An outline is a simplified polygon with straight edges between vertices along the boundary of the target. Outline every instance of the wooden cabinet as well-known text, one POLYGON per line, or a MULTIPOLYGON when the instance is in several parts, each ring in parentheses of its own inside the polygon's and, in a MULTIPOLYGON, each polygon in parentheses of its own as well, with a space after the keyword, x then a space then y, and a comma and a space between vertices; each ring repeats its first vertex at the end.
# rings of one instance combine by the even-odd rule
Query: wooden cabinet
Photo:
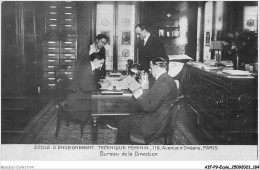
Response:
POLYGON ((44 82, 45 90, 49 91, 50 90, 55 90, 56 88, 55 80, 58 75, 64 74, 68 76, 68 78, 72 79, 73 77, 73 72, 75 65, 75 64, 77 57, 77 38, 66 38, 62 41, 44 41, 43 45, 44 53, 44 63, 43 61, 44 67, 43 66, 44 72, 44 82))
POLYGON ((188 64, 186 66, 186 74, 184 86, 184 92, 188 106, 193 110, 197 117, 197 122, 208 137, 212 140, 214 144, 257 144, 257 79, 253 76, 229 76, 217 71, 206 71, 188 64))
POLYGON ((46 92, 51 91, 56 89, 55 86, 56 86, 55 81, 56 77, 60 75, 60 74, 64 74, 68 76, 68 78, 72 79, 73 73, 74 68, 77 57, 77 21, 76 2, 71 2, 68 1, 64 2, 46 2, 45 7, 45 39, 43 43, 43 64, 44 88, 46 92))

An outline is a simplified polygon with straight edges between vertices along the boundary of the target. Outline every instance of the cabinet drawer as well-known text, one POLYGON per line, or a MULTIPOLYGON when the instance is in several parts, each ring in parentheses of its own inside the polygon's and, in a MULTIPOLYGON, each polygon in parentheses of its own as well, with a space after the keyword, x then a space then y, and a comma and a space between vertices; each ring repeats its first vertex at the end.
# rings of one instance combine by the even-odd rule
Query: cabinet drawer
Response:
POLYGON ((61 46, 64 47, 76 47, 76 42, 74 41, 61 41, 61 46))
POLYGON ((76 48, 70 47, 62 47, 61 49, 61 53, 76 53, 76 48))
POLYGON ((55 72, 53 71, 45 71, 44 74, 44 78, 55 78, 55 72))
POLYGON ((54 72, 55 71, 55 67, 57 66, 44 65, 44 71, 49 71, 54 72))
POLYGON ((46 24, 50 26, 51 25, 59 25, 59 20, 55 18, 49 18, 46 22, 46 24))
POLYGON ((76 57, 76 54, 61 54, 60 57, 60 59, 74 59, 75 61, 76 57))
POLYGON ((61 24, 61 31, 69 31, 76 32, 76 26, 72 24, 61 24))
POLYGON ((73 77, 73 72, 69 71, 60 71, 61 76, 62 75, 66 75, 68 78, 72 79, 73 77))
POLYGON ((60 65, 75 65, 75 60, 60 60, 60 65))
POLYGON ((60 14, 62 20, 63 19, 67 19, 65 18, 70 19, 76 20, 76 12, 72 11, 61 11, 61 16, 60 14))
POLYGON ((63 24, 67 24, 76 25, 76 22, 74 18, 61 18, 60 23, 63 24))
POLYGON ((71 7, 75 9, 76 7, 76 3, 72 1, 65 1, 65 2, 61 4, 61 7, 66 9, 66 7, 71 7))
POLYGON ((59 30, 59 26, 56 24, 52 24, 50 25, 46 25, 46 30, 49 31, 58 32, 59 30))
POLYGON ((45 77, 44 80, 45 83, 46 81, 46 84, 55 84, 56 82, 55 78, 51 77, 45 77))
POLYGON ((44 56, 45 61, 46 60, 50 59, 57 60, 59 59, 59 54, 55 53, 49 54, 45 53, 44 56))
POLYGON ((54 82, 53 84, 51 83, 46 83, 45 86, 46 89, 49 90, 56 90, 56 86, 54 82))
POLYGON ((59 47, 59 41, 44 41, 43 44, 45 47, 59 47))
POLYGON ((76 7, 70 4, 66 5, 61 7, 61 13, 65 14, 66 13, 71 13, 75 14, 76 12, 76 7))
POLYGON ((44 65, 50 65, 54 66, 59 64, 59 60, 52 60, 48 59, 50 60, 44 60, 44 65))
POLYGON ((59 47, 44 47, 44 52, 47 53, 59 53, 59 47))

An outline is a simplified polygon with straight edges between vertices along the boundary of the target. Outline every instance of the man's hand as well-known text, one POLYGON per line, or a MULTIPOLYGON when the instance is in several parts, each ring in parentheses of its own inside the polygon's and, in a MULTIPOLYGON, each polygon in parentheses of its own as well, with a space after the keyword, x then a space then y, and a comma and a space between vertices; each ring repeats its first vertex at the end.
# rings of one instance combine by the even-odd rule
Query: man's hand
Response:
POLYGON ((111 82, 107 80, 103 79, 101 79, 100 82, 99 82, 102 88, 108 88, 111 84, 111 82))
POLYGON ((137 89, 137 90, 133 92, 133 94, 136 99, 142 95, 143 94, 143 90, 141 89, 137 89))

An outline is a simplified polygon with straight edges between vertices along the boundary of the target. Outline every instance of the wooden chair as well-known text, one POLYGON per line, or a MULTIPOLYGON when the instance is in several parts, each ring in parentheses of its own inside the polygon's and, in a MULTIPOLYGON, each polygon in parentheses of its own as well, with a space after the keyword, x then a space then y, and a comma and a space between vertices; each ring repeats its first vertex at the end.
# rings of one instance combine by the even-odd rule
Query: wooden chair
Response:
MULTIPOLYGON (((163 128, 164 133, 157 136, 154 136, 152 140, 147 144, 152 145, 171 145, 173 142, 173 137, 176 126, 176 120, 177 120, 180 113, 181 103, 184 97, 182 94, 181 96, 177 97, 177 99, 172 102, 171 106, 168 111, 168 116, 167 121, 164 127, 163 128)), ((146 144, 144 140, 143 134, 137 133, 131 133, 130 131, 130 135, 131 143, 133 144, 142 145, 146 144)))
POLYGON ((84 126, 87 122, 88 119, 84 120, 79 120, 81 119, 76 118, 76 112, 85 112, 84 110, 78 111, 76 111, 72 113, 68 111, 65 109, 66 105, 66 98, 69 93, 75 93, 76 91, 75 89, 69 88, 71 81, 72 80, 65 78, 67 77, 59 77, 56 82, 56 106, 58 110, 55 137, 57 137, 59 132, 62 120, 64 120, 68 123, 66 123, 67 128, 69 126, 69 122, 73 122, 79 124, 80 124, 80 128, 81 140, 83 140, 83 132, 84 126))

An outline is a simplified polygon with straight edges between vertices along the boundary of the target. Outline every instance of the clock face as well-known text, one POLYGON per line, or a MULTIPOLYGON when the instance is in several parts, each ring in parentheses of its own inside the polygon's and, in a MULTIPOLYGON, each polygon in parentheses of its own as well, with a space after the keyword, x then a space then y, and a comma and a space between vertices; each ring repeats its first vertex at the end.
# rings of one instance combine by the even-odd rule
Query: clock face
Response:
POLYGON ((247 26, 251 27, 254 26, 254 20, 250 19, 247 21, 247 26))

